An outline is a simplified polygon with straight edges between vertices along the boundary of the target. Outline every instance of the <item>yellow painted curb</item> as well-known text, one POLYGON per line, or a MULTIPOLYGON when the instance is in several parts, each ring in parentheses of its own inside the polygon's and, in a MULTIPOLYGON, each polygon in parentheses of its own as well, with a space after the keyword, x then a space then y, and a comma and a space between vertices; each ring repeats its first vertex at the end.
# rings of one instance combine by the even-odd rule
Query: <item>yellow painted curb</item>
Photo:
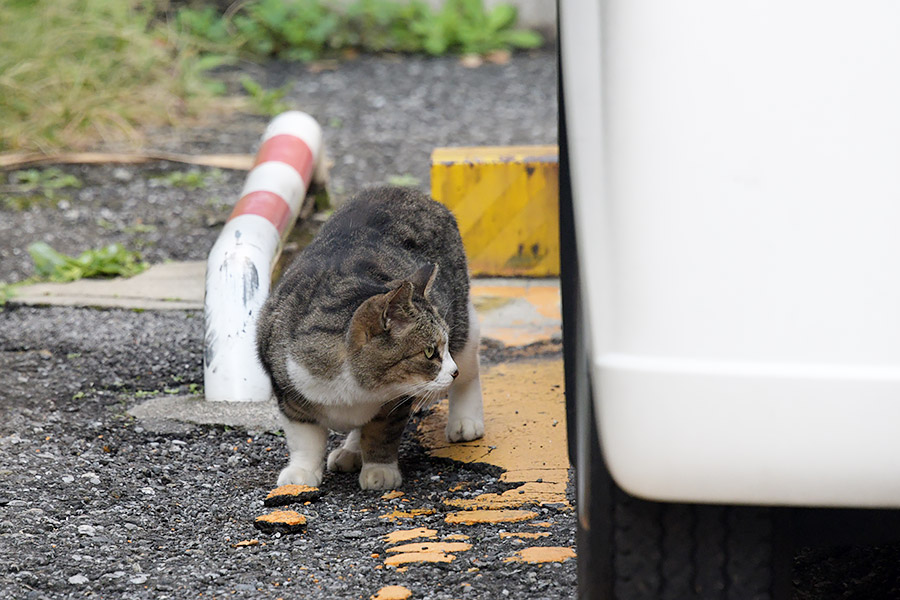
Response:
POLYGON ((480 147, 438 148, 433 151, 431 173, 432 197, 449 207, 456 215, 473 275, 546 277, 559 275, 558 200, 558 151, 556 146, 515 146, 511 147, 480 147))

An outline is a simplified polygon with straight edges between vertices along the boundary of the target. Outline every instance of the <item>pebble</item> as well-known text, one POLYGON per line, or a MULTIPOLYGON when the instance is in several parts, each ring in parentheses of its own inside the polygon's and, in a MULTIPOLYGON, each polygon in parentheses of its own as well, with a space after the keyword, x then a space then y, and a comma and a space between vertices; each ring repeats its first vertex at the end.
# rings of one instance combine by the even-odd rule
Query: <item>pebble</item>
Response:
POLYGON ((78 585, 87 583, 89 581, 88 577, 87 577, 82 574, 78 574, 72 576, 68 578, 68 584, 78 585))
POLYGON ((144 574, 139 574, 129 579, 129 582, 136 585, 144 584, 148 579, 148 575, 144 574))
POLYGON ((113 178, 118 181, 125 182, 133 180, 133 174, 128 170, 124 168, 116 168, 113 172, 113 178))
POLYGON ((96 532, 95 526, 87 525, 78 525, 78 534, 86 536, 94 536, 96 532))

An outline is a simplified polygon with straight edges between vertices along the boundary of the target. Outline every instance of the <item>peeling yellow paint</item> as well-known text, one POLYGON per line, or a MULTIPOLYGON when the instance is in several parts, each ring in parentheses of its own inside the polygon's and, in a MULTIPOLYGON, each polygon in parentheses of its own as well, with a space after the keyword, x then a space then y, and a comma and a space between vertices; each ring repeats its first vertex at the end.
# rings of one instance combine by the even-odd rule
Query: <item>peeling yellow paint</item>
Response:
POLYGON ((563 562, 576 556, 575 551, 569 547, 528 547, 517 552, 514 556, 504 559, 504 562, 525 562, 534 564, 538 563, 557 562, 563 562))
POLYGON ((424 553, 441 552, 447 553, 452 552, 466 551, 471 549, 471 544, 463 542, 416 542, 388 548, 384 551, 388 553, 403 553, 420 552, 424 553))
POLYGON ((402 564, 418 562, 443 563, 448 563, 455 559, 455 555, 442 552, 412 552, 399 554, 389 557, 384 562, 386 566, 394 566, 402 564))
POLYGON ((498 536, 502 539, 511 538, 532 539, 536 539, 542 537, 546 537, 550 535, 550 532, 500 532, 498 536))
POLYGON ((437 532, 436 530, 422 527, 406 530, 398 530, 384 535, 383 538, 387 543, 392 544, 419 538, 432 538, 436 536, 437 532))
POLYGON ((552 527, 552 522, 542 521, 541 522, 537 522, 529 523, 528 525, 535 527, 552 527))
POLYGON ((464 534, 452 534, 444 537, 444 540, 452 540, 456 541, 456 540, 460 541, 469 539, 469 536, 464 534))
POLYGON ((379 518, 388 519, 392 521, 399 519, 411 519, 418 516, 435 514, 433 509, 412 509, 408 511, 400 511, 396 510, 392 512, 380 516, 379 518))
POLYGON ((539 280, 529 280, 521 285, 496 285, 473 283, 470 293, 474 307, 481 318, 482 324, 481 332, 483 336, 498 340, 507 346, 521 346, 540 341, 550 340, 561 333, 561 298, 558 283, 539 280), (495 318, 487 320, 481 316, 504 309, 511 315, 518 315, 518 317, 499 321, 495 318))
POLYGON ((389 500, 398 498, 404 496, 404 492, 395 490, 382 494, 381 499, 385 500, 389 500))
POLYGON ((473 273, 505 276, 514 275, 545 276, 559 274, 558 201, 558 149, 553 146, 437 148, 432 152, 431 187, 432 197, 448 206, 455 214, 473 273))
POLYGON ((449 498, 444 502, 449 506, 467 509, 512 508, 526 505, 559 504, 569 507, 566 497, 568 469, 562 360, 531 360, 500 364, 483 370, 482 374, 485 420, 485 435, 481 440, 452 444, 447 442, 444 431, 447 417, 446 403, 441 403, 420 423, 418 431, 421 441, 432 455, 467 462, 484 462, 504 468, 503 481, 523 484, 500 494, 483 494, 470 498, 449 498))
POLYGON ((529 520, 536 517, 537 513, 525 510, 470 510, 468 511, 461 511, 448 514, 445 518, 445 522, 453 524, 463 524, 468 525, 488 523, 495 523, 518 522, 529 520))
POLYGON ((407 600, 412 594, 411 590, 402 586, 392 585, 390 586, 386 586, 380 589, 376 594, 371 596, 369 600, 407 600))

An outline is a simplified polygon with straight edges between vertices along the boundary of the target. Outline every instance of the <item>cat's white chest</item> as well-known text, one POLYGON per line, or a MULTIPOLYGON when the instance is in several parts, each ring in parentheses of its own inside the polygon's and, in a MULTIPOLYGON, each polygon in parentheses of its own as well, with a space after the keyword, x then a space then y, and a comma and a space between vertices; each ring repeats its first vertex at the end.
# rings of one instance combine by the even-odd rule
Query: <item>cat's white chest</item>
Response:
POLYGON ((356 380, 345 366, 334 379, 323 379, 315 376, 299 362, 290 357, 286 361, 286 369, 293 385, 305 398, 317 405, 321 425, 336 431, 348 431, 368 423, 376 415, 382 404, 393 397, 381 398, 360 387, 356 380))

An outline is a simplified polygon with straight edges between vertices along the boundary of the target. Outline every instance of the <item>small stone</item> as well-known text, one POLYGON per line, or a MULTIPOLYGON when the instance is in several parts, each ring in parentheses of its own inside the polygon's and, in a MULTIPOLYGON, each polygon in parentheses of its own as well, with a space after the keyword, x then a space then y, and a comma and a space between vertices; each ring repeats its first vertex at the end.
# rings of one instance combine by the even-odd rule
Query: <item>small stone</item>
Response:
POLYGON ((87 583, 90 580, 82 574, 78 574, 72 576, 68 578, 68 584, 78 585, 87 583))
POLYGON ((61 479, 62 483, 69 484, 74 482, 74 477, 71 475, 64 475, 61 479))
POLYGON ((86 536, 94 536, 96 533, 96 528, 90 525, 78 525, 78 534, 86 536))
POLYGON ((148 579, 148 575, 141 573, 129 579, 129 583, 137 585, 144 584, 148 579))
POLYGON ((120 167, 113 170, 113 178, 118 181, 122 182, 126 182, 132 180, 133 176, 129 170, 120 167))
POLYGON ((153 488, 148 487, 144 487, 140 489, 141 492, 147 495, 155 495, 155 490, 153 490, 153 488))

